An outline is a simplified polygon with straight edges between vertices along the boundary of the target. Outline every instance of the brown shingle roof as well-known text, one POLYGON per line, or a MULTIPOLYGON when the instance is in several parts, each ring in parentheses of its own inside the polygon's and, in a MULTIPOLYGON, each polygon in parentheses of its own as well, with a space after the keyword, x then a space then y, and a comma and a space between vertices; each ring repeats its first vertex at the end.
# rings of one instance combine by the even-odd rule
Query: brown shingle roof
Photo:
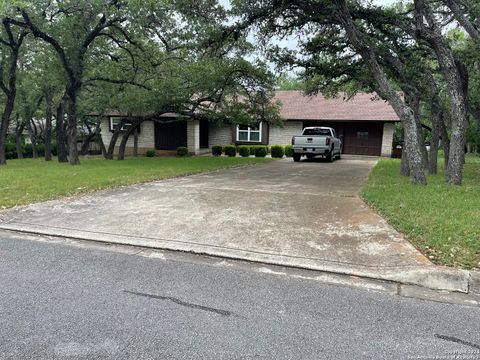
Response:
POLYGON ((281 116, 288 120, 306 120, 351 121, 399 121, 398 117, 391 106, 387 102, 382 100, 375 94, 359 93, 349 100, 345 100, 341 94, 337 97, 328 99, 321 95, 309 97, 303 95, 301 91, 276 91, 275 95, 275 99, 280 101, 282 105, 281 110, 281 116))

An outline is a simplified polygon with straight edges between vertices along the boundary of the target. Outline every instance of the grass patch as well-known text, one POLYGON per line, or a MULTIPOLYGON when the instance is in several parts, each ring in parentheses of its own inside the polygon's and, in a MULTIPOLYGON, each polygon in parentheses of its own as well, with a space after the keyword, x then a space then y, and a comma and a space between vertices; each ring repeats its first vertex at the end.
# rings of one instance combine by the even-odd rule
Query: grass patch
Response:
POLYGON ((53 199, 65 196, 69 196, 117 186, 139 183, 193 174, 241 165, 260 163, 268 161, 270 159, 248 158, 204 157, 191 157, 179 158, 169 157, 147 158, 140 157, 138 158, 128 158, 123 161, 112 160, 108 161, 101 158, 81 158, 81 166, 72 166, 68 164, 60 164, 55 160, 51 162, 46 162, 42 159, 35 159, 9 160, 7 166, 0 167, 0 208, 5 208, 53 199))
POLYGON ((363 198, 376 209, 398 230, 406 235, 413 244, 436 264, 469 268, 480 268, 480 157, 468 156, 464 170, 464 185, 460 187, 446 185, 444 179, 443 162, 439 163, 440 174, 433 176, 428 176, 428 186, 416 186, 411 184, 409 178, 399 177, 400 165, 400 160, 381 160, 373 170, 362 192, 363 198))

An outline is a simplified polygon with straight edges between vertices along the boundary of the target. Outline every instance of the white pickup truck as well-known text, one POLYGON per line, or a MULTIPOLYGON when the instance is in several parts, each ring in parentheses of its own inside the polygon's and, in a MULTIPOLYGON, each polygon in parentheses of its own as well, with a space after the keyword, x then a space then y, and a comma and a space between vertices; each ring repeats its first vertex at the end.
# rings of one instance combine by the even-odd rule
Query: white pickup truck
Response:
POLYGON ((299 161, 304 154, 309 159, 317 156, 322 156, 331 162, 341 157, 342 145, 341 140, 336 137, 335 130, 329 127, 305 127, 301 136, 294 136, 292 139, 293 158, 295 162, 299 161))

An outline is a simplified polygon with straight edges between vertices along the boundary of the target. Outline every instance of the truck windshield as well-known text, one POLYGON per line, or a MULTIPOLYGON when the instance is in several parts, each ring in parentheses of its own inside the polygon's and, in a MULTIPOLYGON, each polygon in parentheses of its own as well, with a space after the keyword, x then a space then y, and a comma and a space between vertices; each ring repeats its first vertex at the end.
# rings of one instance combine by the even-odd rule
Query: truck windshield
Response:
POLYGON ((329 129, 316 128, 312 128, 308 129, 308 128, 304 130, 303 135, 312 136, 330 136, 331 134, 329 129))

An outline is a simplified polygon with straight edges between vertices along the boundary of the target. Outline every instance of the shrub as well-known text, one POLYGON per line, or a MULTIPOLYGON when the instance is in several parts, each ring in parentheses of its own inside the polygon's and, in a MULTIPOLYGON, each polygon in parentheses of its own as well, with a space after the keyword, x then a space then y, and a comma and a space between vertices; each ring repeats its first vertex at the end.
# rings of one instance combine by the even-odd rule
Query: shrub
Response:
POLYGON ((215 156, 221 156, 222 154, 223 149, 221 145, 216 145, 212 146, 212 155, 215 156))
POLYGON ((186 156, 188 153, 188 148, 186 147, 181 146, 177 148, 176 151, 177 156, 182 157, 186 156))
POLYGON ((293 152, 292 145, 286 145, 285 148, 285 156, 287 157, 291 157, 293 156, 293 152))
POLYGON ((226 155, 230 157, 235 157, 237 152, 236 147, 233 145, 228 145, 224 147, 225 156, 226 155))
POLYGON ((281 145, 272 145, 271 148, 271 154, 272 158, 283 158, 285 151, 284 147, 281 145))
POLYGON ((22 152, 24 157, 27 158, 31 158, 33 155, 33 151, 32 144, 23 144, 22 147, 22 152))
POLYGON ((145 154, 146 157, 155 157, 156 153, 155 154, 155 150, 147 150, 145 154))
POLYGON ((241 145, 240 147, 239 145, 238 151, 240 155, 240 156, 245 157, 249 157, 250 155, 250 147, 245 145, 241 145))
POLYGON ((37 151, 39 156, 45 156, 45 145, 42 143, 37 145, 37 151))
POLYGON ((6 142, 5 148, 6 156, 7 159, 13 159, 17 157, 16 147, 15 143, 11 142, 6 142))
POLYGON ((267 147, 265 146, 257 146, 255 150, 255 157, 265 157, 267 154, 267 147))

